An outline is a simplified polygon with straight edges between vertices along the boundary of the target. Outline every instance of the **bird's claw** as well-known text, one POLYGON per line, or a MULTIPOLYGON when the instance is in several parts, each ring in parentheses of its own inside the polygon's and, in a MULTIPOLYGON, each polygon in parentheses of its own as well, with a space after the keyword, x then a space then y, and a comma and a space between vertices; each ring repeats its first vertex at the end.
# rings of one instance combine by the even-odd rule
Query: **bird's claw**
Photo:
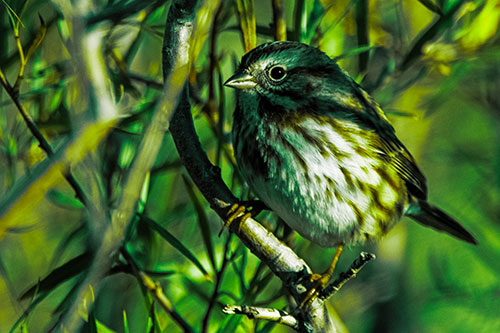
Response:
POLYGON ((331 275, 326 273, 321 275, 315 273, 310 276, 310 282, 312 286, 308 291, 306 295, 300 304, 298 308, 303 308, 305 307, 318 297, 321 292, 326 286, 331 279, 331 275))
POLYGON ((299 307, 303 308, 309 304, 315 299, 317 298, 322 291, 326 286, 334 274, 335 267, 343 250, 344 245, 342 242, 337 248, 334 256, 329 266, 325 272, 321 275, 317 274, 312 274, 310 280, 312 287, 308 291, 307 295, 304 298, 299 307))
POLYGON ((241 203, 237 203, 232 205, 228 212, 226 222, 225 220, 224 227, 229 228, 230 228, 231 224, 238 218, 241 217, 239 220, 244 221, 251 216, 250 209, 250 207, 244 206, 246 205, 241 203))
POLYGON ((223 227, 219 233, 219 237, 225 228, 230 228, 234 221, 238 219, 240 224, 250 217, 258 215, 262 210, 268 208, 263 202, 256 200, 252 200, 250 201, 243 201, 234 204, 229 208, 225 222, 223 227))

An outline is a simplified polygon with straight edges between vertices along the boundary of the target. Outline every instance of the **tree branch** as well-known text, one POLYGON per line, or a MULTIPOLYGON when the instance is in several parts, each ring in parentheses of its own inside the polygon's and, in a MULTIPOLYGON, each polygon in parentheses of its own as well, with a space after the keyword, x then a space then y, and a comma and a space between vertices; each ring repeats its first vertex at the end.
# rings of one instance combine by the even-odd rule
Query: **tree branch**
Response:
POLYGON ((366 264, 371 261, 377 258, 373 253, 362 252, 359 256, 357 260, 354 261, 348 271, 340 274, 339 278, 322 290, 318 297, 326 301, 329 298, 335 294, 343 285, 356 276, 356 275, 364 266, 366 264))
POLYGON ((154 298, 178 325, 182 328, 184 332, 194 332, 191 326, 181 317, 163 291, 160 284, 151 279, 148 275, 143 272, 139 272, 140 276, 144 285, 154 298))
POLYGON ((256 307, 250 306, 244 306, 226 305, 222 311, 227 314, 235 314, 246 315, 250 319, 262 319, 277 322, 284 325, 288 326, 296 330, 300 329, 299 328, 298 319, 284 311, 276 309, 256 307))
POLYGON ((273 15, 274 33, 275 40, 280 41, 287 41, 286 21, 284 13, 284 8, 282 0, 272 0, 273 15))

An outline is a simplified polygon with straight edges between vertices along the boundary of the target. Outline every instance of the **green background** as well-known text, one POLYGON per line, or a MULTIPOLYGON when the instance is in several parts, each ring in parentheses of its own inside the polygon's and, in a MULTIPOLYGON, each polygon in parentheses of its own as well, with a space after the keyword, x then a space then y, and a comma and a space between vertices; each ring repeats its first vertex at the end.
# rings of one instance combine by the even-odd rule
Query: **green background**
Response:
MULTIPOLYGON (((362 250, 375 253, 378 259, 368 265, 329 302, 351 332, 500 332, 500 223, 500 39, 498 31, 500 8, 492 1, 422 1, 342 0, 338 1, 284 1, 289 40, 299 40, 319 47, 332 57, 339 57, 339 64, 374 95, 388 115, 402 141, 415 156, 429 183, 429 200, 457 218, 480 242, 474 247, 404 219, 378 243, 347 247, 341 258, 338 271, 345 271, 362 250)), ((287 309, 287 298, 279 280, 233 236, 226 231, 218 238, 222 223, 196 189, 179 160, 173 141, 167 132, 153 169, 145 184, 138 209, 171 234, 164 238, 151 224, 134 220, 125 246, 141 269, 158 281, 179 314, 198 332, 205 314, 224 255, 227 259, 217 300, 211 313, 208 332, 289 331, 285 327, 221 313, 222 304, 242 304, 287 309)), ((9 331, 20 317, 16 331, 40 332, 49 330, 70 305, 73 290, 87 269, 85 258, 72 259, 95 248, 94 222, 76 199, 68 183, 62 182, 46 192, 41 204, 14 213, 22 218, 0 238, 0 332, 9 331), (19 297, 33 285, 36 292, 21 301, 19 297)), ((103 28, 104 57, 110 85, 123 117, 97 149, 71 170, 88 194, 100 200, 103 215, 109 217, 121 196, 126 176, 160 94, 162 36, 170 2, 130 1, 94 1, 90 16, 97 22, 90 29, 103 28)), ((0 67, 11 84, 15 83, 20 64, 13 24, 19 27, 20 40, 26 51, 41 30, 38 15, 43 16, 48 32, 27 63, 18 98, 55 150, 77 134, 76 129, 84 110, 93 106, 83 95, 69 45, 75 28, 65 15, 76 4, 33 0, 26 2, 5 1, 0 4, 0 67)), ((222 86, 244 53, 235 1, 223 1, 216 37, 216 66, 209 66, 210 43, 206 42, 188 76, 192 89, 192 110, 197 132, 211 161, 221 167, 223 179, 237 197, 247 198, 248 191, 239 178, 234 165, 229 137, 235 93, 222 86), (209 81, 213 81, 215 110, 209 107, 209 81)), ((182 331, 158 305, 150 311, 151 297, 143 291, 133 272, 111 272, 94 292, 95 300, 81 316, 103 332, 180 331, 182 331)), ((36 165, 46 158, 6 91, 0 89, 0 204, 28 177, 36 176, 36 165)), ((317 273, 325 270, 335 250, 320 248, 294 233, 290 234, 292 247, 317 273)), ((273 39, 271 1, 256 0, 253 6, 257 25, 257 44, 273 39)), ((258 219, 278 235, 288 234, 272 213, 263 212, 258 219)))

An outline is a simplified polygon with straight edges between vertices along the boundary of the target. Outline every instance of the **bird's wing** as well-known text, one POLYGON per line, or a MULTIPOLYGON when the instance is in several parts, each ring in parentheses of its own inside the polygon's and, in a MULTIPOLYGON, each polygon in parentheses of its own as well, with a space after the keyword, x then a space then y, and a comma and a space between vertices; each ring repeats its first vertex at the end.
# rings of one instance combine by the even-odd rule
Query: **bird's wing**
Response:
POLYGON ((377 133, 380 139, 376 146, 383 152, 383 157, 387 162, 390 167, 394 168, 405 182, 407 186, 408 192, 416 198, 425 200, 427 197, 427 190, 426 179, 418 167, 413 157, 403 144, 397 137, 394 129, 388 120, 385 114, 376 101, 365 91, 353 81, 354 94, 353 98, 361 103, 361 108, 351 109, 354 117, 358 119, 363 125, 377 133))
POLYGON ((416 164, 413 157, 399 140, 399 139, 390 138, 395 135, 389 135, 380 134, 381 139, 380 140, 381 146, 384 156, 387 160, 389 165, 398 172, 398 173, 405 182, 409 193, 415 197, 423 200, 427 199, 427 190, 426 179, 416 164))

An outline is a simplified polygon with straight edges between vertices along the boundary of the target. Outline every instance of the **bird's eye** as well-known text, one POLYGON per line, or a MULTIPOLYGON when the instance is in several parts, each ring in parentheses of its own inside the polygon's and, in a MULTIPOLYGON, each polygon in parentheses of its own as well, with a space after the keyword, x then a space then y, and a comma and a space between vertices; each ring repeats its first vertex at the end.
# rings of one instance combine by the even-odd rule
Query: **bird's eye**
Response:
POLYGON ((274 81, 281 81, 286 75, 286 71, 284 67, 282 66, 275 66, 271 68, 270 68, 268 72, 270 78, 274 81))

